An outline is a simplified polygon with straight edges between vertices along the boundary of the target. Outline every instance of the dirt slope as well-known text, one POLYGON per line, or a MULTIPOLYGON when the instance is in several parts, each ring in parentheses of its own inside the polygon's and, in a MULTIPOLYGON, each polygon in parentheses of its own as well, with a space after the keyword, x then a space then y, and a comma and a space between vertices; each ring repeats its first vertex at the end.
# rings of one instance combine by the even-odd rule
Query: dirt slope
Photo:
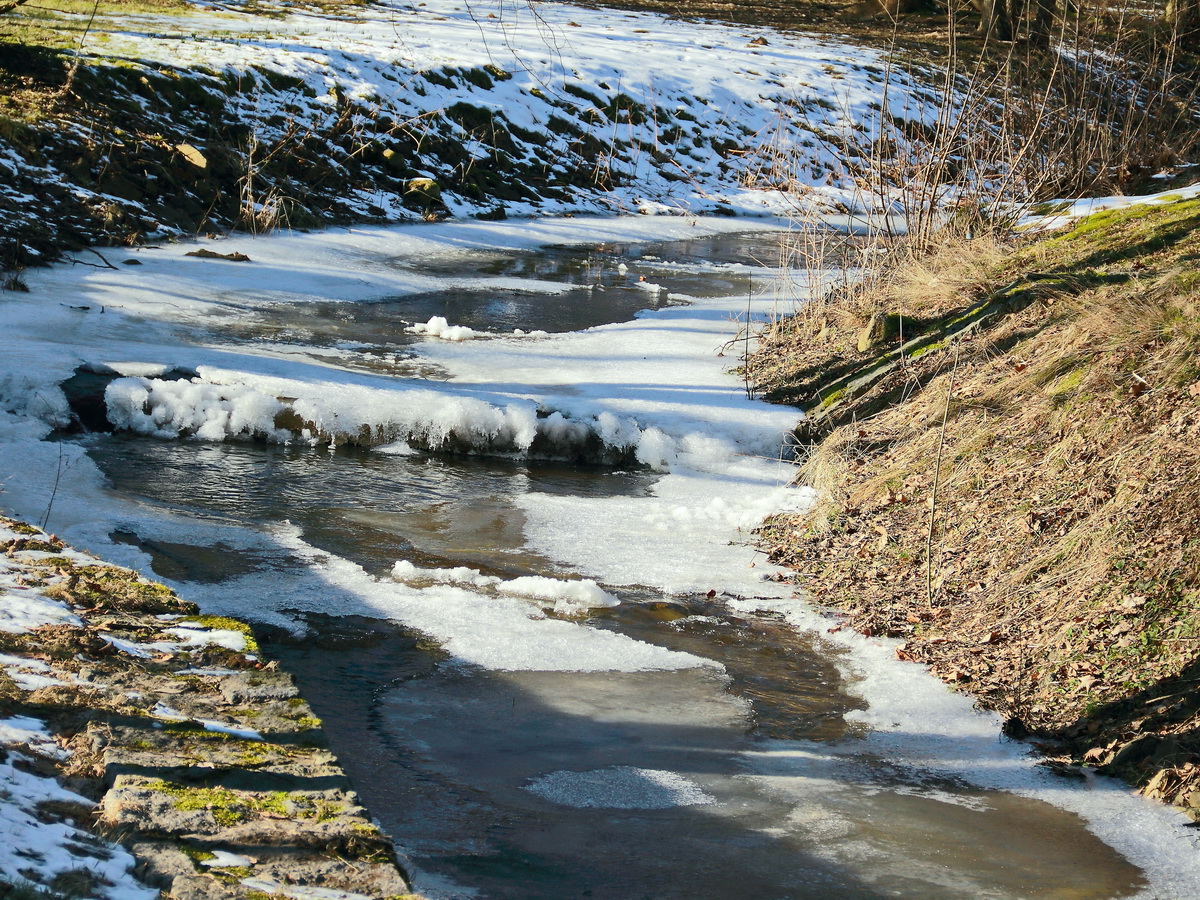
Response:
POLYGON ((896 654, 919 662, 1005 716, 1013 736, 1030 734, 1063 763, 1097 766, 1187 808, 1200 808, 1200 694, 1200 355, 1200 199, 1094 214, 1061 232, 1005 248, 982 240, 949 247, 933 258, 912 261, 870 292, 831 299, 773 327, 750 364, 762 390, 777 401, 797 403, 811 414, 801 438, 812 445, 801 476, 825 493, 817 516, 783 516, 766 523, 760 538, 774 561, 796 569, 798 583, 863 633, 904 639, 896 654))

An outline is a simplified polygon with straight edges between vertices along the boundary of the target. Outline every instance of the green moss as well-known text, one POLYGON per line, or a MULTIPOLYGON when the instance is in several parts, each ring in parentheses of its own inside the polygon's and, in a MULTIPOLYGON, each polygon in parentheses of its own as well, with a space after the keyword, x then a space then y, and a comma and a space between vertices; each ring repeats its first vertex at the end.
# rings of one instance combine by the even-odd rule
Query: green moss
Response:
POLYGON ((255 813, 264 812, 282 816, 290 815, 292 810, 288 794, 284 792, 274 792, 267 794, 257 794, 232 790, 220 787, 192 787, 160 779, 147 783, 144 788, 170 796, 175 808, 181 811, 210 811, 218 825, 229 827, 248 820, 255 813))
POLYGON ((224 616, 202 614, 188 616, 181 620, 179 624, 194 624, 210 630, 218 630, 233 631, 242 635, 245 640, 245 652, 252 653, 259 653, 260 649, 250 626, 239 620, 224 616))
POLYGON ((1062 376, 1049 387, 1049 393, 1054 396, 1062 395, 1073 392, 1081 384, 1086 373, 1086 369, 1082 368, 1078 368, 1068 372, 1062 376))
POLYGON ((238 761, 240 765, 250 768, 260 765, 267 761, 272 756, 265 748, 260 745, 256 745, 241 751, 238 756, 238 761))
POLYGON ((178 849, 186 855, 196 863, 202 863, 216 858, 216 854, 211 851, 204 849, 190 846, 186 844, 180 844, 178 849))
POLYGON ((819 410, 827 410, 841 399, 845 393, 844 388, 830 392, 822 397, 819 406, 819 410))
POLYGON ((919 347, 909 354, 909 358, 915 360, 931 352, 944 349, 949 345, 947 340, 938 341, 919 347))

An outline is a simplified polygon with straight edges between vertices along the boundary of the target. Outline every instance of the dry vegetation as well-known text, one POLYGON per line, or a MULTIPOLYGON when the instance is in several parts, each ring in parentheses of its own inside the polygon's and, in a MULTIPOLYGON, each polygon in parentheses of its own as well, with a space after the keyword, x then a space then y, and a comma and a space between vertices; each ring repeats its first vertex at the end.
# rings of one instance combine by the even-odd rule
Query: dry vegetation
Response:
POLYGON ((955 245, 902 266, 867 292, 848 293, 775 325, 750 363, 763 388, 816 414, 805 436, 812 444, 801 475, 824 496, 817 516, 782 516, 767 523, 760 536, 774 561, 794 567, 800 584, 862 633, 904 638, 897 654, 924 663, 1006 717, 1011 734, 1034 733, 1070 760, 1103 767, 1177 803, 1200 807, 1200 700, 1194 691, 1200 672, 1200 202, 1182 201, 1096 214, 1057 234, 1004 248, 988 240, 955 245), (889 353, 896 363, 831 403, 822 386, 842 374, 867 371, 889 353), (901 354, 896 348, 923 331, 942 335, 972 307, 990 311, 969 328, 901 354), (873 311, 893 313, 902 333, 859 341, 873 311))

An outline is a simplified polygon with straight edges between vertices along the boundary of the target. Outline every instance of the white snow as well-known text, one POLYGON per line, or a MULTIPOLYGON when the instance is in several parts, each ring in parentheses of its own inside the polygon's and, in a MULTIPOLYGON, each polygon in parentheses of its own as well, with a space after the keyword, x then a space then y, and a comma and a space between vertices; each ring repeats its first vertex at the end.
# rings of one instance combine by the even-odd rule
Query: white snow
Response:
POLYGON ((32 761, 26 751, 37 755, 62 757, 63 753, 55 745, 43 722, 29 717, 0 718, 0 746, 7 751, 0 760, 0 878, 10 882, 25 882, 46 888, 56 875, 77 870, 88 872, 95 878, 96 886, 88 895, 103 900, 152 900, 160 893, 138 883, 130 872, 136 860, 120 846, 96 839, 69 819, 47 814, 47 804, 62 804, 80 809, 81 818, 90 815, 92 801, 63 788, 51 777, 34 774, 26 764, 32 761))
POLYGON ((180 640, 176 647, 190 649, 213 645, 239 652, 245 651, 247 643, 245 634, 239 631, 227 629, 180 626, 166 629, 167 633, 174 635, 180 640))
MULTIPOLYGON (((488 115, 512 136, 507 155, 560 178, 583 166, 598 184, 565 197, 505 201, 508 216, 571 210, 665 213, 721 207, 753 213, 789 211, 797 188, 818 205, 859 206, 864 196, 839 147, 858 144, 869 155, 880 105, 906 120, 933 122, 938 102, 876 51, 831 39, 668 19, 662 15, 570 7, 559 3, 516 4, 501 0, 428 0, 419 4, 388 0, 359 7, 343 18, 267 1, 232 13, 210 9, 190 13, 98 15, 91 23, 90 55, 144 68, 150 77, 166 66, 214 73, 201 87, 218 94, 240 85, 230 102, 263 148, 287 141, 288 122, 333 122, 342 96, 376 107, 414 134, 428 128, 459 138, 468 154, 467 169, 487 167, 486 151, 453 116, 464 105, 488 115), (281 75, 296 86, 276 90, 281 75)), ((348 200, 391 216, 412 217, 396 188, 360 190, 348 200)), ((413 163, 436 181, 450 175, 455 164, 419 151, 413 163)), ((494 206, 443 188, 442 198, 456 215, 494 206)), ((210 270, 235 268, 220 260, 194 261, 210 270)), ((49 165, 39 174, 47 182, 64 176, 49 165)), ((255 208, 268 211, 272 201, 262 197, 255 208)), ((198 136, 191 143, 202 154, 208 150, 198 136)), ((390 149, 384 137, 371 153, 390 149)))
POLYGON ((477 332, 466 326, 451 326, 445 317, 435 316, 429 319, 427 323, 416 323, 405 330, 411 333, 428 335, 432 337, 436 337, 453 342, 460 342, 473 339, 477 336, 477 332))
POLYGON ((1180 200, 1192 199, 1200 195, 1200 181, 1189 186, 1145 195, 1116 195, 1105 197, 1053 200, 1040 205, 1055 210, 1048 214, 1032 213, 1022 218, 1017 227, 1024 230, 1035 231, 1050 230, 1067 225, 1077 219, 1102 211, 1122 209, 1144 205, 1159 205, 1180 200))
POLYGON ((408 584, 416 585, 424 583, 465 585, 480 590, 493 590, 500 594, 547 602, 558 613, 584 613, 591 609, 619 605, 618 599, 591 580, 567 580, 536 576, 523 576, 506 580, 496 576, 488 576, 468 567, 440 568, 431 569, 418 567, 405 559, 396 562, 392 570, 393 579, 408 584))
POLYGON ((188 722, 201 725, 204 730, 216 733, 226 734, 244 740, 264 741, 264 737, 260 732, 250 729, 243 729, 213 720, 189 717, 160 701, 150 710, 150 714, 159 719, 170 722, 188 722))
MULTIPOLYGON (((135 253, 143 266, 110 270, 62 266, 26 274, 32 294, 6 296, 0 307, 0 474, 3 504, 114 560, 145 565, 141 552, 110 539, 114 525, 201 542, 266 547, 299 570, 266 568, 214 585, 187 585, 187 596, 211 610, 296 628, 296 612, 393 618, 434 638, 456 664, 506 671, 636 672, 713 666, 713 662, 545 614, 544 605, 567 615, 612 603, 620 586, 726 595, 735 609, 778 611, 800 629, 823 633, 828 625, 806 601, 792 599, 747 541, 762 516, 782 507, 802 508, 809 495, 788 485, 791 467, 778 461, 796 413, 750 400, 718 352, 746 320, 746 298, 699 299, 577 334, 473 340, 442 316, 424 323, 418 358, 448 374, 441 383, 358 372, 294 347, 222 344, 219 325, 232 312, 317 299, 354 303, 452 288, 486 289, 505 280, 439 276, 421 266, 479 253, 620 240, 663 240, 776 227, 781 223, 661 215, 627 219, 573 218, 348 229, 223 240, 221 250, 246 252, 255 262, 235 265, 184 257, 188 244, 135 253), (113 497, 81 446, 41 440, 70 417, 57 384, 81 364, 110 367, 124 375, 108 388, 109 415, 131 432, 164 439, 336 442, 353 439, 406 454, 447 445, 475 452, 526 454, 537 441, 568 448, 592 437, 661 474, 646 496, 587 497, 535 492, 519 495, 526 547, 573 577, 500 578, 469 567, 421 568, 401 560, 386 578, 317 548, 295 526, 271 526, 255 537, 222 522, 187 520, 113 497), (163 381, 159 376, 176 365, 198 373, 192 380, 163 381)), ((319 103, 333 103, 334 88, 355 96, 377 95, 416 115, 443 108, 474 92, 462 82, 449 89, 423 78, 424 96, 405 88, 407 78, 439 67, 496 64, 514 75, 476 99, 545 134, 546 111, 532 90, 602 82, 689 112, 706 141, 768 132, 784 108, 809 112, 785 118, 786 144, 812 156, 802 178, 819 198, 855 205, 856 189, 829 147, 812 132, 847 133, 869 121, 883 88, 869 52, 773 32, 767 47, 749 45, 760 32, 539 3, 537 19, 523 8, 499 7, 501 41, 479 42, 476 20, 483 10, 432 0, 419 8, 386 2, 364 8, 353 23, 301 12, 281 21, 240 12, 220 26, 202 17, 140 17, 97 52, 173 64, 194 63, 237 72, 255 64, 303 79, 319 103), (175 29, 192 30, 194 40, 174 40, 175 29)), ((891 643, 840 633, 828 637, 866 710, 850 714, 868 736, 842 745, 771 745, 746 756, 747 772, 785 793, 814 772, 835 776, 851 757, 867 754, 1039 799, 1081 814, 1095 833, 1147 871, 1147 897, 1191 897, 1200 881, 1200 855, 1178 816, 1098 779, 1080 787, 1047 779, 1017 745, 998 740, 998 722, 915 666, 898 662, 891 643)), ((661 212, 718 202, 756 213, 778 209, 781 195, 751 187, 742 161, 709 156, 695 162, 695 179, 681 186, 667 183, 642 159, 615 194, 570 203, 661 212)), ((615 767, 591 772, 549 772, 526 787, 552 801, 577 806, 643 809, 712 802, 701 788, 673 771, 615 767)), ((17 631, 73 619, 67 608, 16 582, 0 560, 0 628, 17 631)), ((21 811, 0 851, 0 871, 9 872, 9 846, 58 850, 21 811)), ((6 814, 48 789, 5 762, 6 814)), ((802 281, 750 302, 757 320, 806 296, 802 281)), ((111 642, 135 656, 194 643, 188 628, 176 627, 177 642, 111 642)), ((34 723, 9 720, 11 740, 47 741, 34 723)), ((920 100, 893 83, 888 98, 920 119, 920 100)), ((653 139, 647 125, 609 123, 612 137, 653 139)), ((333 894, 262 883, 258 889, 315 899, 333 894)), ((529 278, 522 287, 554 295, 559 286, 529 278)), ((187 718, 160 703, 158 716, 187 718)))
MULTIPOLYGON (((12 633, 26 632, 34 628, 47 625, 68 624, 78 624, 78 619, 63 603, 46 597, 39 592, 28 589, 24 591, 0 584, 0 630, 12 633)), ((4 573, 0 572, 0 579, 4 578, 4 573)))
MULTIPOLYGON (((662 472, 645 496, 588 497, 532 492, 518 495, 527 548, 569 569, 573 575, 529 599, 502 591, 513 579, 486 576, 471 567, 427 569, 401 563, 394 578, 381 578, 311 545, 296 527, 278 526, 261 537, 264 546, 298 564, 281 592, 278 571, 257 571, 217 585, 187 585, 187 596, 210 610, 294 627, 296 611, 392 618, 434 637, 457 664, 509 671, 632 672, 707 666, 712 662, 590 627, 586 622, 551 618, 542 611, 588 580, 603 594, 625 584, 683 593, 718 591, 739 608, 780 610, 801 628, 822 631, 828 623, 766 576, 772 569, 745 543, 761 516, 782 506, 803 507, 808 495, 786 485, 792 468, 776 460, 795 413, 749 400, 718 353, 745 314, 745 297, 705 300, 644 313, 635 320, 537 341, 426 342, 419 353, 454 378, 436 384, 341 370, 325 364, 236 347, 177 343, 164 329, 179 323, 216 323, 219 311, 240 296, 266 302, 305 295, 314 279, 336 299, 352 302, 429 288, 394 266, 373 262, 392 252, 414 262, 456 248, 515 247, 628 237, 675 237, 767 225, 658 219, 445 224, 415 228, 341 230, 310 236, 229 239, 226 245, 251 250, 256 263, 216 273, 184 264, 181 247, 165 247, 145 266, 121 274, 61 268, 30 274, 34 294, 5 300, 9 339, 0 349, 0 382, 23 387, 4 396, 15 413, 0 414, 2 455, 13 474, 3 500, 17 509, 41 514, 59 466, 63 469, 52 518, 60 534, 119 559, 136 562, 136 550, 107 542, 115 519, 171 540, 247 542, 245 534, 217 523, 172 522, 104 495, 94 469, 77 445, 52 448, 38 441, 62 410, 53 386, 82 360, 165 361, 200 373, 192 382, 164 382, 133 375, 119 381, 131 427, 166 437, 208 428, 214 440, 276 427, 266 413, 286 405, 312 423, 309 438, 289 432, 290 440, 328 440, 369 430, 382 446, 436 446, 445 439, 479 451, 520 453, 537 438, 567 442, 589 433, 662 472), (104 316, 78 321, 36 302, 43 295, 111 305, 104 316), (37 407, 20 400, 30 386, 48 399, 37 407)), ((1096 833, 1148 871, 1161 896, 1187 897, 1180 885, 1200 883, 1200 857, 1172 811, 1150 806, 1102 783, 1085 790, 1045 779, 1019 747, 998 742, 998 724, 916 667, 898 662, 886 644, 843 634, 830 638, 848 650, 842 665, 870 709, 854 716, 871 729, 863 744, 821 749, 836 770, 840 755, 869 752, 1077 810, 1096 833)), ((811 764, 813 749, 778 747, 768 777, 782 783, 786 767, 811 764)), ((796 281, 783 293, 753 300, 753 316, 804 296, 796 281)))

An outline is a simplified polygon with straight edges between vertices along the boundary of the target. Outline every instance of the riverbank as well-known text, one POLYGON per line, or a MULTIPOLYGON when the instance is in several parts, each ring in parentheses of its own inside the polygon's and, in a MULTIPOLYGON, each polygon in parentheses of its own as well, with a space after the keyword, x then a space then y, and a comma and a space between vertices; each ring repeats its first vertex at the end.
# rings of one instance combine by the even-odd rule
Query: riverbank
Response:
MULTIPOLYGON (((217 8, 172 0, 122 0, 95 8, 82 35, 75 0, 57 0, 49 6, 19 7, 0 18, 0 270, 16 270, 89 247, 130 246, 173 237, 464 217, 491 219, 570 213, 771 215, 793 208, 797 187, 816 208, 843 210, 861 195, 845 154, 870 155, 865 134, 885 93, 916 123, 933 124, 937 106, 921 97, 920 78, 889 68, 881 52, 828 37, 678 20, 659 15, 553 5, 535 10, 496 3, 463 8, 445 0, 424 4, 331 2, 303 7, 271 1, 217 8), (804 166, 784 169, 780 154, 804 153, 804 166)), ((89 254, 81 263, 108 266, 106 257, 89 254)))
POLYGON ((390 842, 369 818, 322 735, 321 723, 295 689, 291 677, 263 658, 248 626, 231 618, 204 615, 163 586, 74 550, 34 526, 0 518, 0 589, 0 758, 5 786, 0 809, 12 828, 6 839, 4 872, 18 872, 32 896, 84 896, 131 900, 163 894, 178 898, 314 898, 343 898, 411 896, 390 842))
POLYGON ((1200 817, 1200 708, 1194 691, 1200 623, 1200 542, 1196 539, 1200 476, 1200 286, 1194 269, 1200 248, 1200 201, 1181 194, 1065 221, 1054 231, 1000 245, 983 239, 955 244, 901 266, 872 290, 828 298, 769 328, 749 366, 768 399, 797 404, 809 414, 799 436, 810 448, 800 477, 823 498, 815 514, 775 516, 759 532, 762 545, 838 621, 832 626, 896 639, 895 655, 924 664, 941 678, 1005 717, 1006 734, 1029 738, 1064 775, 1091 766, 1200 817))

